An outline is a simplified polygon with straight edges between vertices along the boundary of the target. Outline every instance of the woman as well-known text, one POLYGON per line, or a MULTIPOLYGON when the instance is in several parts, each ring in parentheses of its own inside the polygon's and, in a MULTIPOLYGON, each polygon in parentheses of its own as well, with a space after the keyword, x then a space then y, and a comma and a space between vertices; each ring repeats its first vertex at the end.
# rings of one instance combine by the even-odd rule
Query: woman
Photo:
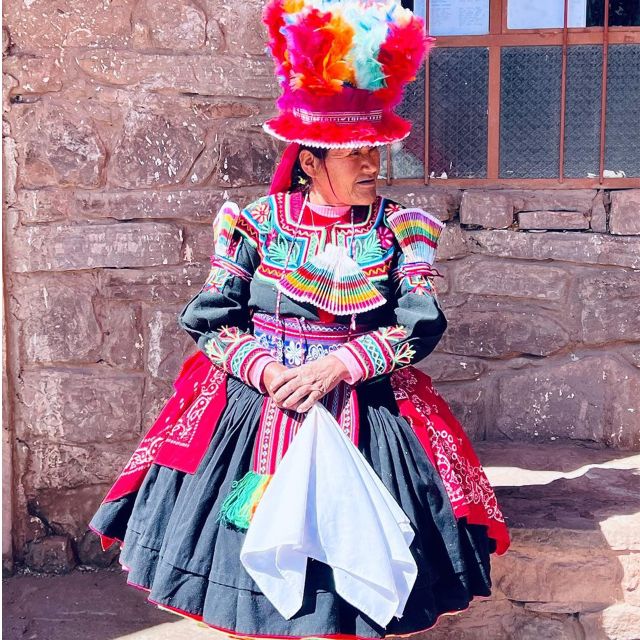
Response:
POLYGON ((431 215, 376 195, 380 146, 408 136, 410 125, 392 112, 407 81, 413 79, 429 42, 420 19, 389 0, 376 3, 273 0, 264 11, 282 90, 279 115, 264 124, 266 131, 289 142, 272 182, 271 193, 242 209, 228 202, 215 219, 212 268, 206 282, 180 314, 179 323, 195 340, 199 350, 185 362, 175 384, 176 390, 91 521, 105 548, 118 539, 129 583, 151 592, 148 600, 233 636, 377 638, 429 629, 441 614, 464 610, 474 596, 490 595, 490 553, 505 553, 510 539, 494 494, 464 432, 427 376, 412 366, 433 351, 447 326, 433 287, 435 249, 443 224, 431 215), (410 550, 418 575, 401 613, 382 625, 338 594, 331 566, 317 560, 308 562, 301 608, 293 615, 283 615, 261 591, 239 560, 253 516, 309 409, 318 401, 329 409, 347 437, 355 444, 409 521, 413 537, 410 550))

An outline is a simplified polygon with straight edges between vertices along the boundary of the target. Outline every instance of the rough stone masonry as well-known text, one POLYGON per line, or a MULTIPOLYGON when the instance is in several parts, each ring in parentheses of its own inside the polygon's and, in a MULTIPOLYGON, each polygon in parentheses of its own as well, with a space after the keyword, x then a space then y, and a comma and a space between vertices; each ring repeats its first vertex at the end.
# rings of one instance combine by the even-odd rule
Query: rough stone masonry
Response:
MULTIPOLYGON (((205 280, 212 246, 211 221, 220 204, 228 197, 243 205, 265 192, 279 148, 261 132, 260 123, 271 114, 277 90, 265 51, 259 2, 225 3, 217 0, 127 0, 51 3, 11 0, 4 4, 4 172, 5 296, 4 393, 5 527, 12 527, 13 559, 37 569, 65 570, 77 563, 108 563, 113 557, 99 553, 95 537, 86 533, 87 520, 172 391, 172 382, 193 343, 176 325, 176 314, 205 280)), ((444 340, 424 364, 475 441, 584 442, 640 449, 640 190, 463 190, 428 187, 391 187, 385 192, 407 204, 424 206, 447 222, 438 257, 438 296, 451 323, 444 340)), ((11 536, 5 535, 5 557, 11 556, 11 536)))

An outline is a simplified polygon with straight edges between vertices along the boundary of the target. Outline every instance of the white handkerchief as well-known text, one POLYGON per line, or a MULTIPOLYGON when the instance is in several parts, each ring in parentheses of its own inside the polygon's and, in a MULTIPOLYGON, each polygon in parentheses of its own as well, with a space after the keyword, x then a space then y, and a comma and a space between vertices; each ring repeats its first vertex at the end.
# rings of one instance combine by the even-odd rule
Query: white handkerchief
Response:
POLYGON ((240 555, 243 565, 266 596, 287 620, 302 607, 307 559, 312 558, 332 566, 337 593, 384 628, 394 616, 401 617, 417 576, 417 566, 409 548, 414 536, 409 520, 363 456, 343 432, 329 411, 318 402, 308 414, 278 467, 254 514, 240 555))

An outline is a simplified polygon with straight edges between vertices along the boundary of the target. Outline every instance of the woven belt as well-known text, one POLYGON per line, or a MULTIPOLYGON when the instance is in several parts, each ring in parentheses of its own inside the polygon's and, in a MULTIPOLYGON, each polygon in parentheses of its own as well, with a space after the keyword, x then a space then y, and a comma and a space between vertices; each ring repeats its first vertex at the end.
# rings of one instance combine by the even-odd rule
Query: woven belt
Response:
MULTIPOLYGON (((260 312, 253 315, 254 334, 258 340, 280 362, 289 367, 294 367, 323 357, 349 340, 371 330, 363 325, 351 329, 346 324, 314 322, 295 317, 280 317, 276 319, 274 315, 260 312)), ((253 461, 253 471, 257 474, 273 474, 305 416, 294 411, 280 409, 268 395, 263 404, 253 461)), ((357 445, 358 441, 358 416, 357 399, 354 389, 345 382, 341 382, 320 400, 332 413, 348 437, 357 445)))
POLYGON ((339 323, 323 323, 311 321, 296 317, 281 317, 277 320, 274 315, 261 312, 253 315, 254 334, 256 338, 264 348, 268 349, 277 360, 288 367, 299 366, 304 363, 316 360, 332 352, 342 344, 369 331, 370 327, 359 325, 352 329, 347 325, 339 323))

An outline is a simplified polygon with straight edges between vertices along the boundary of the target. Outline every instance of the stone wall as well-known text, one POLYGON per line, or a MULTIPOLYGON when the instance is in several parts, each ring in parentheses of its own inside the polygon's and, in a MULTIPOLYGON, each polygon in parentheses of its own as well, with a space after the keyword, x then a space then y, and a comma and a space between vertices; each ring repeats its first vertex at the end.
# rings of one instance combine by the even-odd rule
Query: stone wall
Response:
MULTIPOLYGON (((5 420, 10 444, 8 473, 13 475, 13 547, 15 559, 36 568, 65 569, 77 563, 109 562, 85 527, 102 497, 171 392, 171 383, 193 342, 176 325, 176 314, 205 279, 211 247, 211 218, 226 197, 244 204, 264 193, 279 149, 259 128, 272 109, 276 90, 260 24, 258 3, 224 4, 216 0, 119 0, 108 4, 10 2, 5 3, 4 206, 7 383, 5 420)), ((640 294, 640 192, 468 190, 392 187, 385 192, 409 204, 421 204, 448 222, 437 264, 444 276, 437 285, 451 325, 440 347, 424 364, 475 440, 594 441, 621 448, 640 447, 640 328, 637 317, 640 294)))

